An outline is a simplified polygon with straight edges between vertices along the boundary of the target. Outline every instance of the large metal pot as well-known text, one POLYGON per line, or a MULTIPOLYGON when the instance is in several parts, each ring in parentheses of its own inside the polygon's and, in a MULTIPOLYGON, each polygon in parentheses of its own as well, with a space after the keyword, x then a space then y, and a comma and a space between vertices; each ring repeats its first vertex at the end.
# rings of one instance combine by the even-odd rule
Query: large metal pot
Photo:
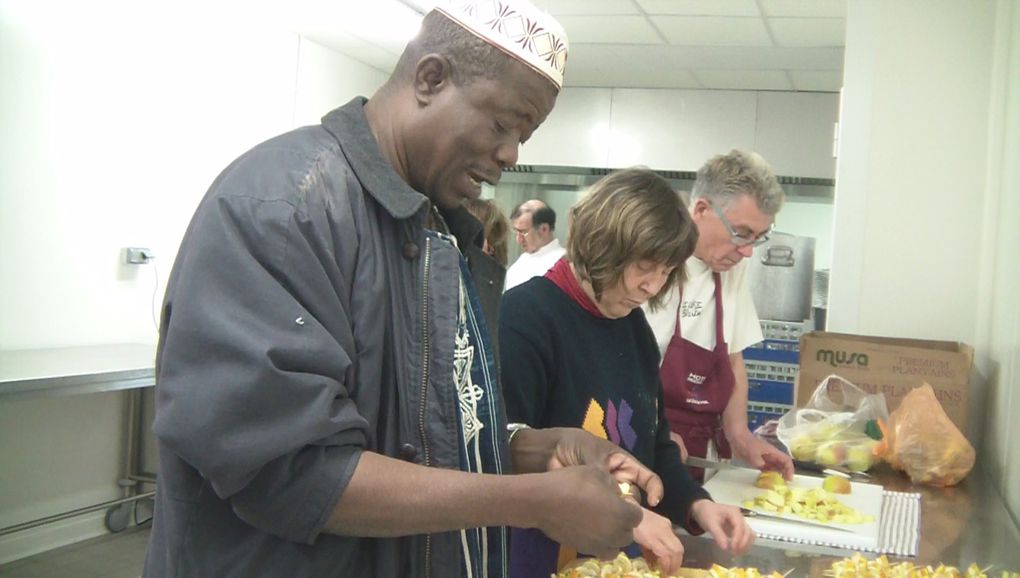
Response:
POLYGON ((752 297, 760 319, 782 321, 802 321, 810 317, 812 302, 812 285, 814 273, 814 255, 815 239, 811 237, 801 237, 775 231, 767 242, 755 248, 748 271, 752 297))

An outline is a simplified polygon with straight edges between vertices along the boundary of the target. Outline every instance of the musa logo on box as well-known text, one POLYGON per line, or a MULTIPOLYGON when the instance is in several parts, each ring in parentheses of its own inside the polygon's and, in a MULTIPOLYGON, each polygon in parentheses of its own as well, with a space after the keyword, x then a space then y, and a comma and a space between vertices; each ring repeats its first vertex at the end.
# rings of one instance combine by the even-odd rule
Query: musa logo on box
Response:
POLYGON ((869 360, 867 354, 853 352, 819 349, 816 355, 816 360, 827 363, 834 367, 841 365, 856 365, 860 367, 867 367, 869 360))

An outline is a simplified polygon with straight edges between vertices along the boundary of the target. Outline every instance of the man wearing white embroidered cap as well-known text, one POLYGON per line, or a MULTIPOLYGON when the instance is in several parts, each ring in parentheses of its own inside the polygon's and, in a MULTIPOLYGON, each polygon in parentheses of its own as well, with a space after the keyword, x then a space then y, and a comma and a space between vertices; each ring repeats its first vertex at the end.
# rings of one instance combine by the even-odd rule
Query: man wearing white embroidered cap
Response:
POLYGON ((575 428, 534 430, 516 425, 511 446, 496 376, 493 336, 504 269, 482 250, 482 227, 461 204, 517 161, 518 148, 550 113, 561 85, 567 50, 567 38, 553 19, 521 0, 480 0, 447 4, 425 16, 420 34, 408 44, 388 82, 369 100, 358 98, 326 115, 320 125, 298 129, 254 147, 220 174, 199 206, 181 246, 164 300, 158 358, 155 432, 160 445, 159 489, 145 572, 146 576, 497 577, 506 575, 506 526, 534 528, 583 551, 606 555, 631 541, 642 510, 620 496, 619 481, 641 485, 653 504, 662 497, 662 482, 624 450, 575 428))

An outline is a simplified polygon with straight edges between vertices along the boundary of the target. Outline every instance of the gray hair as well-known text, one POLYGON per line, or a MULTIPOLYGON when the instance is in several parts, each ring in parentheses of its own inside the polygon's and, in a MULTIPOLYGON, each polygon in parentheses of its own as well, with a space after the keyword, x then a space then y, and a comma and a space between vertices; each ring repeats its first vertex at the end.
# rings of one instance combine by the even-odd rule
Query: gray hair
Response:
POLYGON ((723 209, 741 194, 752 196, 759 210, 772 217, 781 209, 784 199, 784 194, 775 174, 763 157, 758 154, 734 149, 728 155, 717 155, 704 164, 699 170, 691 194, 691 203, 702 197, 723 209))

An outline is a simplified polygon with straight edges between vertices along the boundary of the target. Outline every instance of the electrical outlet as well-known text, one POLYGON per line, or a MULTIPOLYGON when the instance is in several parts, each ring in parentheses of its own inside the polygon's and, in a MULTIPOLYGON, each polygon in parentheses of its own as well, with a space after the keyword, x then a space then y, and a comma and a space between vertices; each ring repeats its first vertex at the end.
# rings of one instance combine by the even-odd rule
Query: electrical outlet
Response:
POLYGON ((132 247, 125 248, 125 262, 128 264, 148 264, 154 257, 153 253, 148 248, 132 247))

